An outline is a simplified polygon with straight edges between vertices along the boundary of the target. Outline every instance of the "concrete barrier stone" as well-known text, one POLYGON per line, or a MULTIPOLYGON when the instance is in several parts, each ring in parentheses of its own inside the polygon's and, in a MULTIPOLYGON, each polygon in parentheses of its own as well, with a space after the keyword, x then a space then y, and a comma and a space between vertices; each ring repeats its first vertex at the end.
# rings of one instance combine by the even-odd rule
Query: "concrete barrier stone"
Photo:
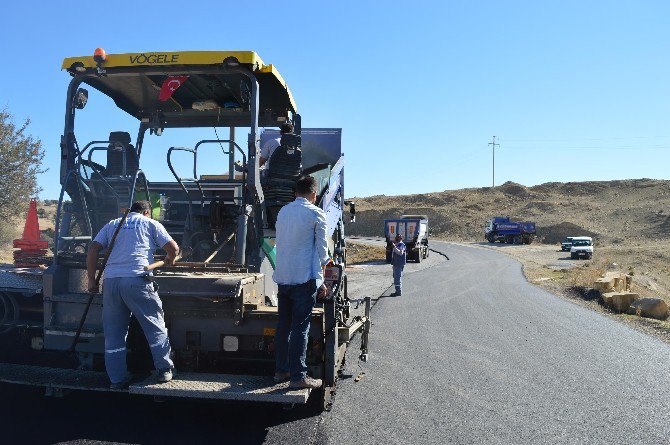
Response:
POLYGON ((605 306, 611 307, 612 305, 613 298, 614 292, 604 292, 606 293, 601 293, 602 298, 605 306))
POLYGON ((653 318, 662 320, 668 317, 668 305, 662 298, 641 298, 631 303, 628 312, 630 314, 636 315, 649 318, 653 318))
POLYGON ((623 274, 614 278, 614 290, 618 292, 625 292, 626 288, 626 282, 625 277, 623 274))
POLYGON ((625 276, 626 282, 626 290, 629 292, 633 281, 633 276, 628 274, 625 276))
POLYGON ((614 284, 613 279, 608 279, 607 277, 603 277, 598 279, 594 282, 594 288, 602 293, 605 293, 610 292, 614 290, 614 284))
POLYGON ((593 287, 602 293, 615 292, 626 292, 630 290, 630 286, 632 282, 632 276, 626 274, 621 272, 613 272, 606 272, 604 276, 595 280, 593 287))
POLYGON ((639 299, 639 295, 635 293, 627 292, 621 292, 619 293, 613 293, 611 297, 611 307, 620 313, 627 312, 633 302, 639 299))

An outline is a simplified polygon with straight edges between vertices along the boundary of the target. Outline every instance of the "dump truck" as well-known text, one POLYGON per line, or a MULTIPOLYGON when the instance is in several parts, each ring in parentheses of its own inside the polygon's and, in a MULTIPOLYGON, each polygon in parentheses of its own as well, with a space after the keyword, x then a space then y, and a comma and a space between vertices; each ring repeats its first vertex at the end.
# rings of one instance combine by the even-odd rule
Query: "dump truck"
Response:
POLYGON ((154 376, 148 346, 136 321, 132 319, 128 339, 128 365, 137 377, 125 392, 139 395, 296 404, 312 403, 320 409, 329 407, 348 346, 356 333, 361 333, 360 360, 367 360, 370 299, 351 300, 347 293, 346 246, 345 231, 344 158, 341 147, 341 129, 303 129, 291 91, 276 68, 251 51, 199 51, 107 54, 99 48, 92 56, 66 58, 61 66, 71 77, 66 93, 64 128, 60 145, 60 194, 56 219, 53 263, 46 269, 0 270, 0 381, 45 387, 49 395, 74 390, 110 391, 103 363, 102 295, 95 295, 88 310, 86 255, 89 243, 105 223, 121 216, 134 200, 150 200, 153 218, 158 219, 189 256, 157 270, 152 278, 159 287, 177 372, 173 381, 158 385, 154 376), (277 285, 271 280, 275 264, 275 222, 280 208, 294 199, 293 188, 300 175, 312 175, 318 182, 317 204, 327 215, 329 252, 333 262, 324 271, 328 294, 313 308, 307 351, 308 374, 325 382, 320 390, 290 390, 286 384, 274 384, 274 337, 277 320, 277 285), (295 132, 281 136, 279 145, 261 173, 258 157, 261 139, 278 136, 261 128, 278 127, 287 122, 294 124, 295 132), (109 100, 113 100, 112 113, 120 113, 119 120, 97 114, 109 100), (86 129, 76 128, 76 118, 92 108, 86 129), (134 128, 104 128, 107 122, 134 122, 134 128), (247 131, 246 144, 239 145, 234 132, 247 131), (215 167, 220 174, 200 174, 202 166, 215 167), (146 167, 161 180, 152 181, 146 167), (88 100, 99 102, 86 108, 88 100), (86 141, 83 134, 96 134, 86 141))
POLYGON ((536 235, 536 227, 534 222, 517 222, 511 221, 509 217, 495 217, 486 223, 484 237, 489 243, 502 242, 510 244, 530 244, 536 235))
POLYGON ((429 255, 428 240, 428 217, 425 215, 403 215, 398 219, 388 219, 384 221, 384 228, 386 243, 386 259, 387 263, 391 263, 392 257, 393 243, 398 234, 402 235, 407 251, 407 260, 420 263, 422 259, 426 259, 429 255))

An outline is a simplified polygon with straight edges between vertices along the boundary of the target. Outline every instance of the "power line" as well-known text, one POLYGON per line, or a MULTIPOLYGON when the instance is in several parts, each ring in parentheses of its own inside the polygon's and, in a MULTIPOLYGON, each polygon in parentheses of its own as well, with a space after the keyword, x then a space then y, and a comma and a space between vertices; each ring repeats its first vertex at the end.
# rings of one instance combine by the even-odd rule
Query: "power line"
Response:
POLYGON ((670 139, 670 135, 655 135, 653 136, 639 136, 617 137, 584 137, 562 138, 516 138, 504 139, 508 142, 521 142, 530 143, 534 142, 539 143, 554 143, 565 142, 588 141, 616 141, 654 139, 670 139))
POLYGON ((640 146, 586 146, 550 147, 544 146, 540 147, 536 146, 506 146, 506 149, 513 150, 522 150, 545 151, 549 150, 554 151, 559 151, 563 150, 568 151, 577 151, 600 150, 670 150, 670 145, 655 144, 654 145, 640 146))
POLYGON ((495 149, 496 145, 499 146, 501 145, 499 143, 498 145, 495 141, 496 136, 493 136, 493 141, 487 144, 492 146, 492 187, 495 187, 495 149))

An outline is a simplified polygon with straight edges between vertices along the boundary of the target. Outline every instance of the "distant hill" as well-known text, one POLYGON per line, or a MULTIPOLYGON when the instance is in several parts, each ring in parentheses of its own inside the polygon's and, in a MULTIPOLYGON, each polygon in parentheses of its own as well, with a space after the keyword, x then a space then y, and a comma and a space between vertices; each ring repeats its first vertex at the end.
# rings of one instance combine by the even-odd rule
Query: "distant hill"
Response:
POLYGON ((381 236, 383 232, 383 220, 403 214, 427 214, 432 235, 451 240, 466 241, 482 241, 485 222, 493 216, 509 216, 516 220, 529 220, 537 223, 539 241, 547 243, 555 243, 567 235, 591 235, 605 242, 613 243, 660 238, 670 239, 670 180, 632 179, 628 180, 576 182, 561 183, 552 182, 530 187, 511 182, 496 187, 473 188, 414 195, 388 196, 382 195, 356 199, 357 223, 347 225, 347 234, 367 236, 381 236))

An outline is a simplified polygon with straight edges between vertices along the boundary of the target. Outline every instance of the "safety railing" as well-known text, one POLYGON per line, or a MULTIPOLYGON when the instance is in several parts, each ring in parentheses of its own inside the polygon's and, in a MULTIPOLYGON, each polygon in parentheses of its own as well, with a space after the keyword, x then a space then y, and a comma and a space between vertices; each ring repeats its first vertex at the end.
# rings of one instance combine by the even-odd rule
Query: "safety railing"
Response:
MULTIPOLYGON (((167 160, 168 166, 172 174, 185 194, 188 201, 188 213, 187 218, 184 224, 184 233, 194 230, 193 223, 193 199, 185 184, 187 182, 195 184, 201 196, 200 203, 201 210, 204 208, 206 197, 197 173, 198 157, 198 149, 205 144, 219 144, 224 155, 230 155, 230 151, 223 148, 222 143, 233 144, 242 156, 242 162, 246 167, 246 155, 239 145, 233 140, 213 139, 211 140, 201 140, 192 149, 187 147, 169 147, 167 154, 167 160), (179 151, 193 154, 193 162, 192 177, 183 177, 178 174, 175 169, 172 160, 172 154, 179 151)), ((243 179, 239 180, 231 179, 223 182, 240 185, 242 190, 241 196, 232 198, 235 201, 240 201, 239 204, 245 203, 245 194, 246 172, 243 170, 243 179)))

